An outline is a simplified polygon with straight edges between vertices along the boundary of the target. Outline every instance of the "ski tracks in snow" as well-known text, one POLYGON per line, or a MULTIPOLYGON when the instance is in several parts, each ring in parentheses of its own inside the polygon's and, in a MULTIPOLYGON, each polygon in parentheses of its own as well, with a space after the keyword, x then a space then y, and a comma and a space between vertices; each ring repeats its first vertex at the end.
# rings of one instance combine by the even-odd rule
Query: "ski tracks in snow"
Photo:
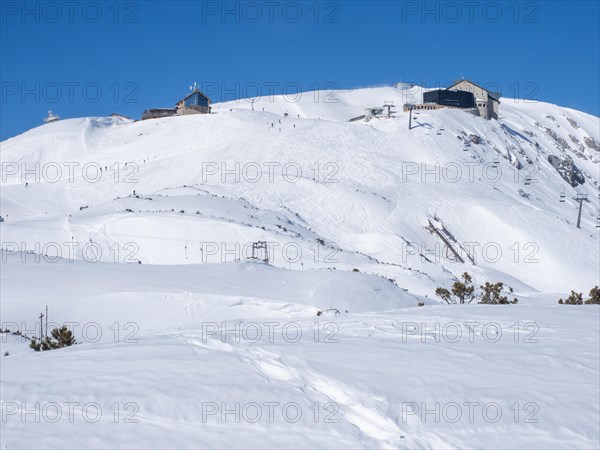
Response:
POLYGON ((366 446, 372 446, 374 442, 384 448, 424 448, 423 444, 407 439, 406 434, 395 421, 388 417, 372 405, 376 402, 381 403, 385 407, 385 401, 381 399, 375 399, 366 392, 360 392, 356 388, 346 386, 343 382, 321 373, 296 356, 288 355, 283 356, 277 352, 260 348, 251 348, 247 345, 242 346, 225 343, 218 339, 186 339, 187 343, 214 350, 229 352, 237 352, 240 359, 260 374, 267 383, 288 383, 308 397, 311 404, 318 402, 322 404, 333 403, 336 407, 334 426, 340 419, 345 420, 354 426, 360 433, 362 443, 366 446))

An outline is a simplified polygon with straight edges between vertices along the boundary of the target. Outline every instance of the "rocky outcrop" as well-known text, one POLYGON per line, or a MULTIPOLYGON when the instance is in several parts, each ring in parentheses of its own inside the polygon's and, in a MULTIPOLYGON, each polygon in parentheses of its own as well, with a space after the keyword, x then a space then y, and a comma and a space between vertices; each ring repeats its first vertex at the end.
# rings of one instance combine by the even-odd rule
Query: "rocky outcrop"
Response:
POLYGON ((594 139, 590 137, 584 137, 584 141, 585 143, 589 148, 594 150, 600 152, 600 143, 599 143, 594 139))
POLYGON ((575 165, 573 161, 570 157, 566 156, 562 158, 554 155, 549 155, 548 160, 552 165, 559 173, 563 179, 569 183, 573 187, 577 187, 577 186, 585 183, 585 178, 580 169, 575 165))

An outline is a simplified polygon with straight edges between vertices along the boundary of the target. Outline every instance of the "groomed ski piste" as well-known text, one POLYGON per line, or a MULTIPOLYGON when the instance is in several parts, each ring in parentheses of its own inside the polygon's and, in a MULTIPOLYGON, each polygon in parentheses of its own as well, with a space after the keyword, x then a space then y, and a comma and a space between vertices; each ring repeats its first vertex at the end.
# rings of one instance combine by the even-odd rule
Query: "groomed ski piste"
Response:
POLYGON ((408 129, 407 92, 390 86, 342 91, 305 92, 298 98, 262 97, 252 105, 244 100, 215 104, 212 114, 134 121, 116 117, 64 119, 41 126, 1 143, 2 178, 0 207, 2 251, 0 319, 3 328, 33 337, 40 335, 40 316, 48 305, 50 327, 69 323, 79 344, 51 351, 33 352, 26 337, 1 333, 1 448, 597 448, 600 444, 599 344, 600 312, 597 305, 559 305, 574 290, 586 294, 600 282, 599 240, 600 124, 598 117, 547 103, 501 98, 499 119, 487 121, 455 109, 413 112, 412 129, 408 129), (476 286, 503 281, 513 305, 448 304, 434 294, 437 287, 449 288, 467 271, 476 286), (392 100, 398 112, 390 118, 348 121, 392 100), (250 258, 252 243, 267 242, 269 263, 250 258), (577 194, 586 194, 579 229, 577 194))

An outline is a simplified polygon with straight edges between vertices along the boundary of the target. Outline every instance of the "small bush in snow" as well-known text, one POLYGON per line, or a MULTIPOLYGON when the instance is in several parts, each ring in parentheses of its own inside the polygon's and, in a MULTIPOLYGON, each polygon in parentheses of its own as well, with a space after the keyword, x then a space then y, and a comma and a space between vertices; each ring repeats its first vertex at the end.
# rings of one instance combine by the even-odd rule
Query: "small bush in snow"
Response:
POLYGON ((516 298, 512 301, 508 300, 507 296, 503 296, 502 293, 504 285, 501 281, 493 284, 486 282, 485 285, 481 286, 482 291, 480 303, 485 304, 513 304, 519 302, 516 298))
POLYGON ((570 295, 569 296, 566 300, 561 299, 559 300, 559 304, 568 304, 572 305, 583 304, 583 295, 582 293, 578 293, 572 290, 570 295))
MULTIPOLYGON (((445 288, 439 287, 435 290, 435 294, 441 298, 449 304, 460 304, 471 303, 474 299, 479 298, 481 304, 515 304, 519 301, 515 298, 511 301, 506 296, 502 295, 504 288, 503 282, 491 283, 487 282, 481 287, 482 291, 478 296, 475 292, 475 288, 472 282, 472 278, 466 271, 462 276, 462 282, 458 281, 453 284, 451 291, 445 288)), ((509 287, 509 292, 513 292, 512 287, 509 287)))
POLYGON ((570 296, 565 300, 561 299, 557 302, 560 304, 578 305, 587 304, 600 304, 600 287, 596 286, 590 290, 588 300, 583 301, 583 293, 578 293, 572 290, 570 296))
POLYGON ((596 286, 590 290, 589 295, 589 299, 584 303, 589 304, 600 304, 600 287, 596 286))
POLYGON ((463 281, 458 281, 453 284, 451 292, 448 289, 439 287, 435 290, 436 295, 441 298, 449 304, 458 304, 471 303, 475 297, 474 292, 475 288, 472 283, 472 278, 466 271, 462 276, 463 281))
POLYGON ((33 338, 29 347, 36 351, 46 351, 65 347, 73 345, 77 343, 71 331, 65 326, 53 329, 51 333, 51 337, 47 337, 39 342, 33 338))

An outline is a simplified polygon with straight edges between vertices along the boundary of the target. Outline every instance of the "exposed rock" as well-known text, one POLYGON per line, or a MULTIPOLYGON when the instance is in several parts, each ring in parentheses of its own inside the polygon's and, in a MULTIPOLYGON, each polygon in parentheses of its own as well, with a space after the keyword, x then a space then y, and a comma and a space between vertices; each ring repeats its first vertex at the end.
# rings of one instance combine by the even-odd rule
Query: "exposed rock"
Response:
POLYGON ((578 129, 579 127, 579 126, 576 121, 570 118, 571 117, 566 117, 566 120, 570 123, 573 128, 578 129))
POLYGON ((594 150, 600 152, 600 143, 599 143, 594 139, 590 137, 584 137, 584 141, 585 143, 589 148, 594 150))
POLYGON ((567 156, 561 158, 554 155, 549 155, 548 160, 552 165, 559 173, 564 180, 568 182, 571 186, 576 187, 580 185, 585 183, 585 178, 580 169, 576 166, 571 158, 567 156))
POLYGON ((573 143, 577 145, 578 149, 578 151, 574 151, 575 154, 583 159, 588 159, 586 155, 585 154, 585 146, 581 143, 577 137, 571 134, 569 134, 569 136, 573 143))
POLYGON ((472 143, 476 144, 476 145, 481 143, 482 140, 481 139, 478 135, 472 134, 470 134, 469 137, 472 143))
POLYGON ((518 192, 520 196, 526 198, 526 199, 530 199, 530 194, 526 193, 523 189, 519 189, 518 192))
POLYGON ((560 148, 564 150, 568 149, 570 150, 569 144, 568 144, 566 140, 559 136, 552 130, 549 128, 545 128, 546 132, 555 142, 559 147, 560 148))

